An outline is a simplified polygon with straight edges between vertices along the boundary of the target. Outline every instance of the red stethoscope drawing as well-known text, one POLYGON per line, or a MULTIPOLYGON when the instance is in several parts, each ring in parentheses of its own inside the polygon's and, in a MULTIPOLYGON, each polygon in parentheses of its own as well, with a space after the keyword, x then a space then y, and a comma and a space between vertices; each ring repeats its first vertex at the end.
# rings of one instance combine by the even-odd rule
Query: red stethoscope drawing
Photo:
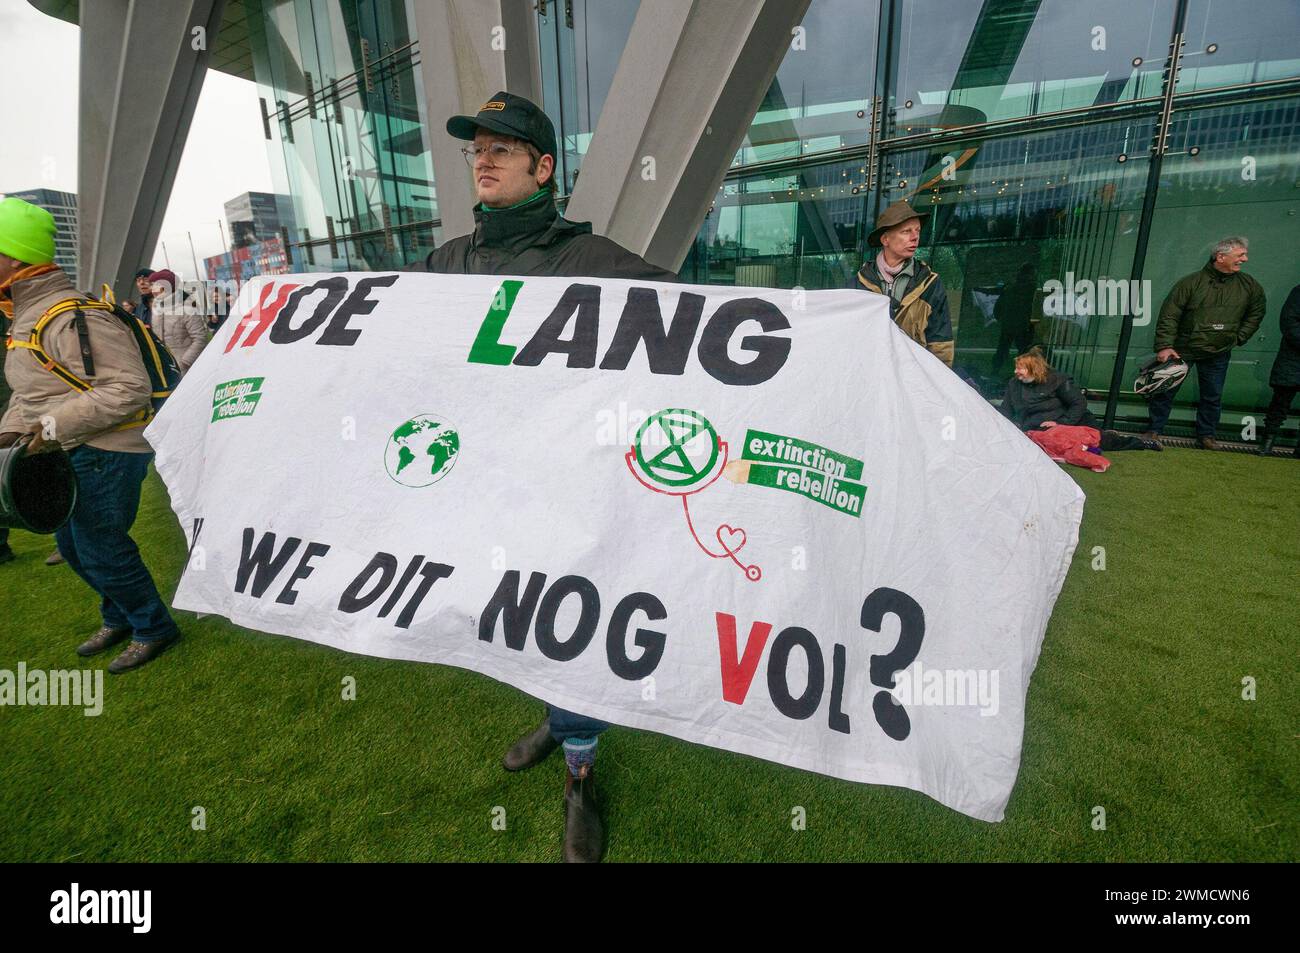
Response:
POLYGON ((689 498, 712 485, 722 474, 728 460, 728 443, 720 440, 707 421, 688 411, 679 412, 697 417, 703 424, 713 445, 708 467, 704 473, 690 472, 684 480, 666 481, 657 478, 650 472, 651 468, 638 450, 638 445, 648 426, 663 415, 672 412, 664 411, 647 420, 638 433, 638 444, 634 444, 625 455, 625 460, 633 476, 645 487, 657 493, 680 497, 688 530, 698 546, 708 556, 715 559, 730 559, 750 581, 760 581, 763 570, 756 564, 747 564, 737 557, 748 541, 743 528, 722 524, 715 528, 714 537, 722 548, 721 552, 714 551, 701 540, 694 527, 689 508, 689 498))

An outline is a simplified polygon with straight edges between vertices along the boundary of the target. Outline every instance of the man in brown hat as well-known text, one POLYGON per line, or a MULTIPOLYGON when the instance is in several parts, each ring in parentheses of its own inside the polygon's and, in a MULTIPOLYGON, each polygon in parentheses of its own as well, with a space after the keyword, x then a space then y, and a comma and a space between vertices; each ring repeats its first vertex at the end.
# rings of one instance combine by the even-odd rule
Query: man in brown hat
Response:
POLYGON ((891 204, 878 218, 868 238, 868 246, 879 249, 875 256, 867 259, 856 276, 857 286, 889 296, 892 320, 913 340, 925 347, 951 367, 954 356, 954 341, 945 288, 939 276, 923 261, 915 256, 920 240, 922 220, 930 213, 918 213, 903 200, 891 204))

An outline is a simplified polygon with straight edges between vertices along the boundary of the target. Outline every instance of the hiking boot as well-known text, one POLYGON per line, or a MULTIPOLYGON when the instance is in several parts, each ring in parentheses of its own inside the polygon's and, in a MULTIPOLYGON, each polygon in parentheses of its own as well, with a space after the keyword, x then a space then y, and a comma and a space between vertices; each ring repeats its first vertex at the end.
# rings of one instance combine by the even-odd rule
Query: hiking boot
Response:
POLYGON ((66 561, 57 549, 48 556, 44 562, 46 566, 53 566, 62 564, 66 561))
POLYGON ((168 648, 180 639, 180 635, 176 633, 168 638, 146 642, 132 640, 125 650, 116 657, 107 667, 110 673, 117 674, 141 667, 161 654, 168 648))
POLYGON ((1201 436, 1197 438, 1197 443, 1200 448, 1204 450, 1216 451, 1220 449, 1218 442, 1212 437, 1206 436, 1201 436))
POLYGON ((565 805, 565 829, 563 843, 563 858, 566 863, 595 863, 600 861, 603 851, 603 827, 595 798, 594 777, 590 768, 583 768, 583 777, 577 778, 566 770, 565 805))
POLYGON ((520 738, 508 751, 503 760, 503 765, 506 770, 514 772, 525 770, 540 763, 560 745, 551 735, 548 717, 538 728, 520 738))
POLYGON ((131 627, 111 627, 104 624, 88 639, 76 648, 77 655, 85 657, 93 656, 99 653, 129 637, 132 632, 131 627))

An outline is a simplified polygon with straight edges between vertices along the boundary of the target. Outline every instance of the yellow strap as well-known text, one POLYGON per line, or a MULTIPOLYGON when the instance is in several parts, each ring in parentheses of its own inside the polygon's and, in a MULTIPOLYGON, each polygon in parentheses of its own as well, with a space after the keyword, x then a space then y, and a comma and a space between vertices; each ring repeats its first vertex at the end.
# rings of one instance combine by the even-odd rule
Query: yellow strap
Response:
POLYGON ((857 276, 860 284, 872 291, 878 293, 884 293, 881 287, 870 282, 865 279, 859 271, 857 276))
POLYGON ((89 310, 112 311, 112 306, 102 302, 77 298, 57 303, 49 308, 38 321, 34 329, 39 332, 53 319, 68 312, 79 310, 85 311, 89 310))
POLYGON ((27 349, 33 352, 42 368, 58 377, 70 386, 79 391, 86 391, 91 389, 92 385, 82 379, 51 358, 37 342, 26 342, 9 339, 6 343, 7 348, 20 348, 27 349))
MULTIPOLYGON (((44 350, 40 343, 41 332, 53 319, 70 311, 83 310, 113 311, 112 305, 104 301, 82 298, 74 298, 57 303, 49 308, 36 323, 28 342, 7 339, 6 348, 20 347, 33 351, 44 368, 58 377, 74 389, 83 392, 93 389, 93 385, 76 376, 50 357, 44 350)), ((156 415, 153 407, 149 406, 140 411, 127 421, 111 429, 117 431, 147 426, 156 415)), ((146 336, 156 367, 161 370, 161 360, 151 336, 146 336)), ((152 398, 169 397, 171 390, 150 392, 152 398)), ((111 290, 105 285, 106 296, 111 300, 111 290)))
MULTIPOLYGON (((938 276, 933 270, 923 283, 908 293, 897 305, 900 309, 910 304, 926 290, 938 276)), ((883 288, 865 279, 859 271, 857 276, 860 284, 872 291, 879 293, 884 293, 883 288)))
POLYGON ((118 431, 136 428, 148 425, 156 415, 151 407, 140 411, 130 420, 111 429, 118 431))
POLYGON ((111 311, 112 307, 106 303, 80 297, 62 300, 45 311, 34 327, 27 342, 10 339, 5 343, 7 348, 19 347, 30 350, 34 353, 44 369, 58 377, 75 390, 82 392, 91 390, 93 385, 73 373, 63 365, 53 359, 43 348, 41 338, 43 331, 50 322, 60 315, 77 310, 94 310, 111 311))

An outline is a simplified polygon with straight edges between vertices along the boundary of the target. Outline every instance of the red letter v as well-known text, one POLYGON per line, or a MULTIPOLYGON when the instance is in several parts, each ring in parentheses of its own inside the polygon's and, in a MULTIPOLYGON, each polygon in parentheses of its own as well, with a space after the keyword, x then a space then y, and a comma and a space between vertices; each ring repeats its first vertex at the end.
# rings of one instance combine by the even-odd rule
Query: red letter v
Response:
POLYGON ((724 700, 738 705, 743 704, 772 628, 771 624, 759 622, 752 623, 743 656, 738 661, 738 640, 735 616, 720 612, 715 614, 719 641, 722 683, 722 693, 724 700))

